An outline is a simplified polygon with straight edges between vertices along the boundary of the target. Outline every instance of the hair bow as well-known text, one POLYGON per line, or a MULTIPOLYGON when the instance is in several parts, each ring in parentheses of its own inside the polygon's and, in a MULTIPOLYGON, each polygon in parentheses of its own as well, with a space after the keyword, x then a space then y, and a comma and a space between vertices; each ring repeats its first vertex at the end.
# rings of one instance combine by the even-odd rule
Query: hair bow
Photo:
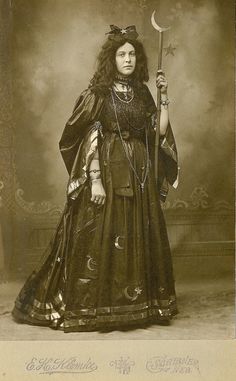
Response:
POLYGON ((119 41, 123 39, 127 39, 134 40, 138 37, 138 33, 137 33, 135 25, 132 25, 125 28, 119 28, 118 26, 114 25, 110 25, 111 31, 110 31, 105 34, 108 34, 108 38, 114 40, 119 41))

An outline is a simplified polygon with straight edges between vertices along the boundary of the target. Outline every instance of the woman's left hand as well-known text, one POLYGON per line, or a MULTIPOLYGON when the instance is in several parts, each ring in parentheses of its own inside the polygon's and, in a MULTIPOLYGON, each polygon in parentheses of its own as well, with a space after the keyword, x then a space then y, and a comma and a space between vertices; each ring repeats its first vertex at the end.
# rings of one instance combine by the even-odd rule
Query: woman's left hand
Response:
POLYGON ((165 75, 163 71, 162 70, 158 70, 157 72, 156 81, 156 85, 159 89, 160 88, 161 93, 163 94, 167 93, 168 83, 165 77, 165 75))

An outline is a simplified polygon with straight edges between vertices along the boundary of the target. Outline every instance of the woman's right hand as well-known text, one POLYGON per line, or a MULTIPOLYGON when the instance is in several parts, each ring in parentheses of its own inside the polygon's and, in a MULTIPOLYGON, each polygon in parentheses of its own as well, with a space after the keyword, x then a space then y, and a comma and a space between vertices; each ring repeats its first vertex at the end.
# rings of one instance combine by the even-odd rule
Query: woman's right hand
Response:
POLYGON ((91 192, 92 194, 91 201, 98 205, 103 205, 105 202, 106 194, 103 186, 102 183, 101 179, 93 179, 91 183, 91 192))

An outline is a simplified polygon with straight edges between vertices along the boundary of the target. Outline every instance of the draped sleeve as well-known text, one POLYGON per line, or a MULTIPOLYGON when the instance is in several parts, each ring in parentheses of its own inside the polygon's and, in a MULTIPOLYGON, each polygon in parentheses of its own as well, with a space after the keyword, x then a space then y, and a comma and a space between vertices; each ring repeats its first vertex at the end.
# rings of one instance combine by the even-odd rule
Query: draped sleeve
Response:
MULTIPOLYGON (((158 177, 158 181, 160 196, 164 202, 168 193, 168 184, 176 188, 178 184, 178 158, 177 149, 174 136, 170 122, 169 121, 166 131, 165 135, 160 136, 159 146, 158 177)), ((155 132, 154 128, 156 127, 156 106, 150 91, 146 85, 144 87, 146 106, 147 117, 149 122, 151 139, 150 139, 152 146, 153 152, 152 157, 153 162, 154 160, 154 152, 155 132)))
POLYGON ((71 116, 66 124, 59 143, 60 151, 69 175, 69 179, 67 189, 67 193, 70 198, 76 198, 79 192, 79 188, 84 184, 87 179, 87 169, 96 151, 98 144, 99 134, 101 130, 101 126, 99 119, 105 98, 94 93, 91 88, 90 88, 83 91, 77 100, 71 116))

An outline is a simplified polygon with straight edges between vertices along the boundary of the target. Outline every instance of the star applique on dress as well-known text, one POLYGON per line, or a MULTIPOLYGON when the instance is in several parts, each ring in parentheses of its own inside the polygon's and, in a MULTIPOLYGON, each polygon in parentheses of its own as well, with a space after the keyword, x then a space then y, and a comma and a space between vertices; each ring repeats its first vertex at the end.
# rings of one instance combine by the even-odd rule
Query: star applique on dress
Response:
POLYGON ((142 293, 142 289, 138 287, 137 286, 134 290, 138 296, 139 295, 142 293))

